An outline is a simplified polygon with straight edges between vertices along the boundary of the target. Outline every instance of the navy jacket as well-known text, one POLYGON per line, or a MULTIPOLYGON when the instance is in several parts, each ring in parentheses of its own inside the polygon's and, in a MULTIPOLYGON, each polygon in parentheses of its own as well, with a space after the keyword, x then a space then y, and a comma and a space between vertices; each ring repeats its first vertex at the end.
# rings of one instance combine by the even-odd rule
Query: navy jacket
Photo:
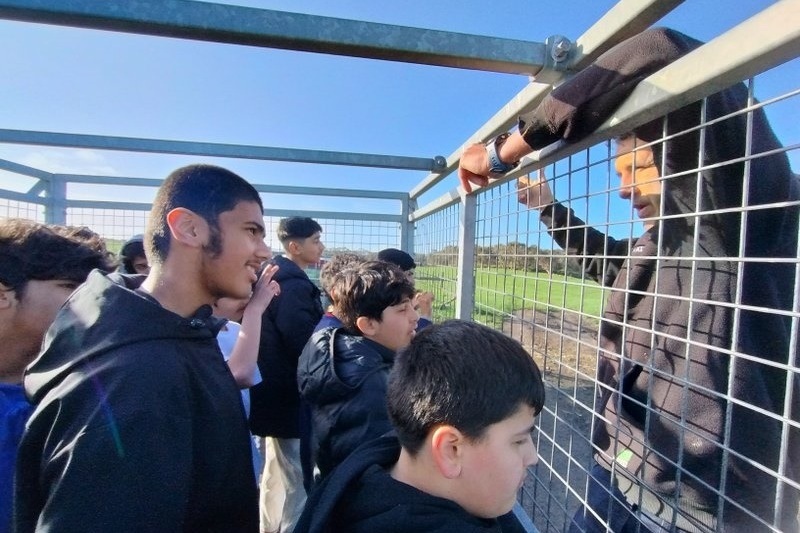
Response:
POLYGON ((263 316, 258 362, 263 381, 250 389, 251 399, 250 428, 255 435, 283 438, 300 438, 300 401, 297 386, 297 362, 301 352, 323 314, 319 290, 310 280, 304 271, 292 261, 284 257, 276 257, 275 262, 280 268, 273 279, 280 284, 282 294, 273 299, 263 316))
POLYGON ((302 398, 311 408, 312 430, 312 454, 323 478, 328 473, 363 442, 380 436, 391 430, 386 404, 386 395, 388 375, 395 358, 394 352, 364 337, 350 334, 340 328, 325 328, 313 334, 300 357, 297 378, 302 398))

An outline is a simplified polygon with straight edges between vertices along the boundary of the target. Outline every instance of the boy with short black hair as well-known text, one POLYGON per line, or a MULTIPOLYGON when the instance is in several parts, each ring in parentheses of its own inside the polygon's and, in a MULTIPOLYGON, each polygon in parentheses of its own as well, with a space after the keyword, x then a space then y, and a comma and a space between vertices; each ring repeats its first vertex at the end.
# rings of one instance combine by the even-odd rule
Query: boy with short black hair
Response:
POLYGON ((304 349, 298 367, 298 382, 302 398, 310 405, 312 413, 313 437, 312 451, 321 475, 325 476, 363 441, 380 436, 391 429, 385 405, 387 378, 397 350, 407 345, 414 336, 418 316, 412 305, 414 288, 399 268, 383 261, 369 261, 344 271, 335 279, 334 289, 337 296, 336 315, 344 326, 324 328, 313 335, 304 349))
POLYGON ((257 533, 258 529, 257 490, 250 453, 249 434, 238 389, 215 341, 220 322, 211 317, 211 304, 220 297, 246 298, 268 253, 264 238, 263 205, 255 187, 233 172, 213 165, 190 165, 173 171, 158 188, 144 240, 152 268, 149 276, 106 275, 96 269, 62 307, 46 337, 41 354, 25 371, 25 393, 37 404, 22 438, 16 468, 14 512, 16 531, 114 531, 118 532, 189 531, 257 533))
MULTIPOLYGON (((263 381, 251 389, 250 427, 254 435, 271 438, 286 492, 281 523, 281 531, 291 531, 302 510, 306 498, 305 481, 310 482, 311 472, 307 454, 301 453, 301 440, 305 443, 304 430, 307 426, 307 413, 301 407, 297 384, 297 362, 301 352, 323 314, 319 288, 309 279, 304 270, 319 262, 325 247, 321 241, 322 227, 314 220, 307 217, 289 217, 280 220, 276 233, 286 255, 275 258, 274 263, 280 267, 273 279, 279 284, 282 296, 273 300, 263 315, 258 364, 263 381)), ((262 505, 267 491, 262 492, 262 505)))
POLYGON ((461 320, 451 320, 425 329, 397 356, 388 384, 388 413, 397 435, 388 435, 366 444, 350 455, 313 493, 295 533, 378 531, 388 533, 409 531, 447 533, 495 532, 522 531, 510 512, 530 466, 538 461, 531 434, 536 417, 544 405, 544 387, 540 371, 528 353, 517 342, 485 326, 461 320))

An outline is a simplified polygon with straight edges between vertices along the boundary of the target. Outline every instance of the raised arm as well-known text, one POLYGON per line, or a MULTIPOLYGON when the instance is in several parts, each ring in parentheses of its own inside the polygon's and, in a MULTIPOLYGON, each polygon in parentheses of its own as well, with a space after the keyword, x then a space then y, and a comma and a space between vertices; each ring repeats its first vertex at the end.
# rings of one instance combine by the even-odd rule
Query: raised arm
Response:
POLYGON ((555 200, 545 177, 541 171, 535 179, 521 177, 517 182, 517 194, 519 202, 531 209, 539 210, 541 222, 547 227, 548 232, 560 247, 566 250, 568 254, 579 261, 584 272, 592 279, 605 285, 612 285, 629 251, 630 243, 628 239, 618 240, 586 225, 584 221, 575 216, 573 211, 555 200))
MULTIPOLYGON (((641 33, 621 43, 599 57, 595 62, 555 89, 532 111, 520 117, 518 129, 500 144, 490 141, 496 152, 495 168, 511 165, 525 155, 558 141, 575 142, 596 130, 630 94, 639 82, 699 45, 699 42, 672 30, 656 28, 641 33)), ((486 186, 490 177, 499 175, 491 172, 493 163, 486 145, 478 143, 468 147, 463 154, 459 166, 459 178, 465 191, 472 192, 471 184, 486 186)))
POLYGON ((274 297, 280 294, 280 285, 272 279, 279 268, 277 265, 268 265, 262 273, 254 288, 253 294, 244 311, 239 333, 229 359, 228 364, 238 386, 242 389, 251 387, 254 383, 254 376, 256 371, 261 333, 261 321, 264 312, 274 297))

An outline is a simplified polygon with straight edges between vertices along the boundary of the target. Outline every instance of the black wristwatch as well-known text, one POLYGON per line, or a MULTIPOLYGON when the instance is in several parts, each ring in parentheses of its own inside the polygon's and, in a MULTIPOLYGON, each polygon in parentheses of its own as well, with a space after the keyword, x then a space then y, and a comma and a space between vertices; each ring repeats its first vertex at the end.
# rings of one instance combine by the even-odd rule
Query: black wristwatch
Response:
POLYGON ((508 163, 502 162, 498 154, 500 148, 510 135, 509 133, 504 133, 486 143, 486 148, 489 160, 490 168, 490 173, 495 174, 505 174, 517 166, 519 161, 508 163))

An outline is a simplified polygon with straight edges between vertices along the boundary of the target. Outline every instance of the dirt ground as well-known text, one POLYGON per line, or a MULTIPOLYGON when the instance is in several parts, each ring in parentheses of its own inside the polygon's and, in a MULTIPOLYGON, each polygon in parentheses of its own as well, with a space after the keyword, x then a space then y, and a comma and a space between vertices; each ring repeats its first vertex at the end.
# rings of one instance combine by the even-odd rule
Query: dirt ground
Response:
POLYGON ((522 504, 538 529, 544 533, 567 531, 571 517, 580 507, 585 491, 586 471, 591 465, 591 450, 589 440, 592 418, 598 322, 570 311, 556 310, 523 309, 516 312, 503 323, 503 331, 521 342, 532 355, 544 374, 546 386, 546 405, 539 417, 537 441, 539 461, 523 490, 522 504))

